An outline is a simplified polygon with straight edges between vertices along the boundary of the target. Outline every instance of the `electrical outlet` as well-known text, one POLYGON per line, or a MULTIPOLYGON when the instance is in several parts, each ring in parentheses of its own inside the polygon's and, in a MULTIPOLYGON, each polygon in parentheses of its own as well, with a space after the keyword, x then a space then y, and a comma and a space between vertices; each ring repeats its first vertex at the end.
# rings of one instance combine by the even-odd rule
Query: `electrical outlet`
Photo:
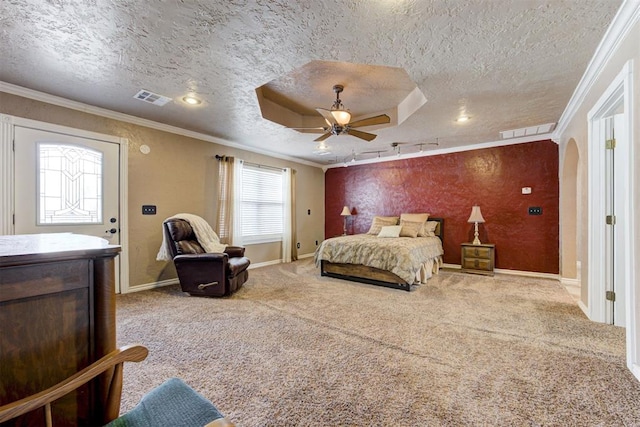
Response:
POLYGON ((145 215, 156 215, 156 205, 143 205, 142 208, 142 214, 145 215))
POLYGON ((311 211, 312 210, 308 209, 308 215, 311 215, 311 211))
POLYGON ((300 249, 301 246, 299 242, 297 244, 297 249, 300 249))
POLYGON ((316 246, 318 246, 318 240, 316 240, 315 243, 316 246))
POLYGON ((529 215, 542 215, 542 207, 529 207, 528 210, 529 215))

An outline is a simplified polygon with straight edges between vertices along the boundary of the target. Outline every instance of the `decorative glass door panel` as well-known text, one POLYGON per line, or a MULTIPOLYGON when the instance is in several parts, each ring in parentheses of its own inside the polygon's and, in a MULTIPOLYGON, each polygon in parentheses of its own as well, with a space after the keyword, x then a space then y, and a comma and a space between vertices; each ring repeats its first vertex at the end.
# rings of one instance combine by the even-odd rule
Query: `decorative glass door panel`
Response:
POLYGON ((102 152, 81 146, 65 144, 45 143, 37 143, 38 195, 37 199, 38 225, 85 224, 103 224, 103 166, 104 156, 102 152))

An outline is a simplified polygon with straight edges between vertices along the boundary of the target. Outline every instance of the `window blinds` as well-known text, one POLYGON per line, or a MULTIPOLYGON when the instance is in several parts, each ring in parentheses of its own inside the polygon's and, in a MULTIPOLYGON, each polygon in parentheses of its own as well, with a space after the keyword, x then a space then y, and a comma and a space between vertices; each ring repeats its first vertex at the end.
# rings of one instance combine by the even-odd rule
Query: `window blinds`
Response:
POLYGON ((283 171, 244 163, 242 178, 242 199, 241 208, 243 242, 254 242, 280 240, 282 238, 283 226, 283 171))

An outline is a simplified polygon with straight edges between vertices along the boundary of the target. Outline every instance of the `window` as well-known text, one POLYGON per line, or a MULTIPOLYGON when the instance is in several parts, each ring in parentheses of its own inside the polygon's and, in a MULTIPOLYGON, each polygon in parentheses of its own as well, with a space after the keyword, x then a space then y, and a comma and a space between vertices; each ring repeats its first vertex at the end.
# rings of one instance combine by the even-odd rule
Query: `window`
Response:
POLYGON ((240 211, 243 243, 262 243, 282 240, 284 216, 283 183, 283 170, 275 169, 244 163, 242 169, 242 189, 240 211))
POLYGON ((73 145, 42 143, 38 145, 38 224, 98 224, 102 223, 102 172, 103 154, 97 151, 73 145))

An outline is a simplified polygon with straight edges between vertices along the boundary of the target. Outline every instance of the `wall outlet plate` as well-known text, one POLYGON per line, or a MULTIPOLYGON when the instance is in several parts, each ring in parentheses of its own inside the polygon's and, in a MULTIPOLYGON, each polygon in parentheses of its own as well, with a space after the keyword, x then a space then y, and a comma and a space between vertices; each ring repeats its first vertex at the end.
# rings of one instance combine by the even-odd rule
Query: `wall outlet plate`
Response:
POLYGON ((156 205, 143 205, 142 208, 142 214, 145 215, 156 215, 156 205))
POLYGON ((529 215, 542 215, 542 207, 529 207, 528 210, 529 215))

